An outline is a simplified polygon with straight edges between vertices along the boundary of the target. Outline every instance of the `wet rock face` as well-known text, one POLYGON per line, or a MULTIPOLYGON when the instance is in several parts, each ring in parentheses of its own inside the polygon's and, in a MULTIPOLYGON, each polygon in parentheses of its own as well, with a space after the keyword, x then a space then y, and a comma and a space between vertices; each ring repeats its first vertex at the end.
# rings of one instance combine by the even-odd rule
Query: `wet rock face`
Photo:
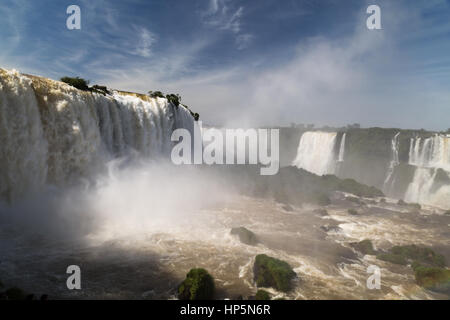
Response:
POLYGON ((320 227, 321 230, 328 233, 328 232, 332 232, 336 233, 342 231, 342 228, 338 227, 340 226, 334 225, 324 225, 320 227))
POLYGON ((256 235, 252 232, 244 227, 239 227, 237 228, 233 228, 230 233, 232 235, 238 236, 240 241, 245 244, 250 245, 256 245, 258 242, 256 235))
POLYGON ((254 279, 258 287, 271 287, 276 289, 280 291, 286 292, 291 289, 291 280, 296 277, 296 273, 292 269, 289 264, 284 261, 262 254, 257 256, 256 256, 253 270, 254 272, 254 279))
POLYGON ((187 275, 185 280, 180 285, 178 288, 178 298, 181 300, 210 300, 214 298, 214 293, 215 289, 213 277, 204 269, 200 268, 195 269, 191 269, 187 275))
POLYGON ((365 255, 375 255, 376 253, 376 252, 371 241, 366 239, 362 241, 350 244, 354 249, 360 252, 365 255))

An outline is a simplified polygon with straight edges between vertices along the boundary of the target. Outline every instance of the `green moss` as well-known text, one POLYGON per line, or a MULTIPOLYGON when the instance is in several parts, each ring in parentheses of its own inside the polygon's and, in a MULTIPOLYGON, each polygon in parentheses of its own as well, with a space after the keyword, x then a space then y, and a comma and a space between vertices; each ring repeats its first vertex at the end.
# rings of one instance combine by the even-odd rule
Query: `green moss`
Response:
POLYGON ((422 266, 415 268, 415 277, 417 284, 425 288, 430 290, 449 293, 450 291, 450 270, 442 268, 434 267, 425 267, 422 266))
POLYGON ((446 265, 444 256, 436 253, 429 248, 421 247, 414 245, 407 245, 405 246, 395 246, 390 249, 388 253, 384 253, 377 256, 378 259, 387 261, 392 263, 404 265, 411 263, 414 268, 421 266, 436 267, 443 267, 446 265))
POLYGON ((258 242, 255 234, 249 230, 244 227, 240 227, 238 228, 233 228, 230 233, 230 234, 238 236, 240 241, 245 244, 250 245, 256 245, 258 242))
POLYGON ((357 210, 353 209, 348 209, 348 213, 351 215, 358 215, 359 214, 357 210))
POLYGON ((405 258, 401 256, 389 253, 381 253, 377 255, 377 259, 378 259, 389 262, 395 264, 403 265, 407 265, 407 262, 405 258))
POLYGON ((178 288, 178 298, 181 300, 208 300, 213 299, 215 287, 213 278, 206 270, 201 268, 191 269, 187 275, 185 280, 182 282, 178 288))
POLYGON ((376 254, 376 250, 375 252, 372 242, 369 240, 367 239, 356 243, 352 243, 351 246, 365 255, 374 255, 376 254))
POLYGON ((296 275, 296 274, 289 265, 289 264, 283 261, 282 261, 263 254, 256 256, 254 266, 254 279, 258 287, 272 287, 280 291, 284 291, 285 292, 291 290, 291 281, 296 275))
POLYGON ((271 296, 270 295, 267 291, 263 290, 258 290, 255 296, 255 299, 258 300, 271 300, 271 296))
POLYGON ((445 259, 442 255, 435 253, 432 249, 418 246, 414 245, 408 245, 404 246, 396 246, 391 248, 390 253, 398 255, 405 257, 404 258, 416 263, 422 264, 427 266, 444 267, 445 265, 445 259))
POLYGON ((26 298, 26 293, 22 290, 20 288, 14 287, 5 291, 5 294, 8 300, 25 300, 26 298))

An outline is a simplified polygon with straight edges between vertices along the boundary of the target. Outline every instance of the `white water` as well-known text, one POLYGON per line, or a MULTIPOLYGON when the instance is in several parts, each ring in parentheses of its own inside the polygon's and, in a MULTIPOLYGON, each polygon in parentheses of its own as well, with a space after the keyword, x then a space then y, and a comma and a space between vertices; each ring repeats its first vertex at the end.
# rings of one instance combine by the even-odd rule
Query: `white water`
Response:
POLYGON ((446 208, 450 208, 450 186, 442 186, 437 190, 433 190, 437 173, 437 169, 444 169, 450 177, 450 149, 449 145, 450 137, 437 134, 432 137, 424 139, 420 138, 415 138, 410 140, 409 160, 409 164, 417 167, 414 176, 413 180, 410 184, 405 194, 405 200, 412 202, 425 203, 440 206, 446 208))
POLYGON ((0 68, 0 140, 2 144, 0 151, 0 198, 13 199, 27 192, 36 190, 46 184, 62 185, 97 172, 108 160, 135 151, 141 156, 154 159, 168 155, 173 144, 170 140, 171 132, 177 128, 193 129, 194 121, 188 110, 182 106, 176 108, 168 103, 166 99, 141 99, 137 97, 116 92, 110 96, 83 92, 59 82, 38 78, 30 78, 20 74, 16 71, 5 71, 0 68))
POLYGON ((411 139, 410 145, 409 158, 409 164, 421 167, 436 168, 441 168, 447 171, 450 171, 450 137, 442 135, 437 134, 432 137, 425 139, 419 138, 411 139))
POLYGON ((338 161, 341 162, 345 161, 344 160, 345 152, 346 133, 344 133, 342 137, 340 146, 339 155, 338 161))
POLYGON ((334 174, 336 169, 336 161, 334 151, 337 134, 336 132, 305 132, 302 136, 298 147, 296 159, 293 161, 293 165, 319 175, 330 174, 334 174))
POLYGON ((399 143, 398 138, 400 134, 400 132, 394 136, 394 137, 391 142, 392 159, 389 166, 385 181, 384 180, 383 190, 384 190, 389 193, 391 190, 394 184, 393 175, 395 167, 399 165, 399 143))

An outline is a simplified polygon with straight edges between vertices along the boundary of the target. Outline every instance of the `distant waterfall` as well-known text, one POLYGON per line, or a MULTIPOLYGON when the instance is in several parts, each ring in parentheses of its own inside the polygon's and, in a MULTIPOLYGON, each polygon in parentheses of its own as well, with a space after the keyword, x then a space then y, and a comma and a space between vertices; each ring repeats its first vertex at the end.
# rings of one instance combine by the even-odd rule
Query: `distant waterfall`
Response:
POLYGON ((447 171, 450 171, 450 137, 437 134, 432 137, 425 139, 419 138, 411 139, 410 143, 409 160, 409 164, 421 167, 436 168, 441 168, 447 171))
POLYGON ((334 150, 336 142, 337 134, 336 132, 305 132, 302 136, 298 147, 296 159, 293 161, 293 165, 319 175, 330 174, 334 174, 336 169, 336 162, 334 150))
POLYGON ((434 191, 435 180, 439 169, 443 169, 450 179, 450 150, 449 145, 450 137, 437 134, 429 138, 424 139, 419 137, 410 140, 409 160, 409 164, 417 167, 414 176, 413 180, 410 184, 405 194, 405 200, 412 202, 426 203, 449 208, 450 206, 450 186, 442 186, 438 189, 434 191))
POLYGON ((399 143, 398 138, 400 134, 400 132, 394 136, 394 137, 391 142, 392 160, 391 160, 383 187, 384 191, 389 192, 393 185, 394 184, 393 177, 395 167, 399 165, 399 143))
POLYGON ((338 160, 339 162, 343 162, 344 160, 345 150, 346 134, 345 132, 342 137, 340 147, 338 160))
POLYGON ((195 123, 189 111, 184 106, 175 107, 164 98, 152 99, 145 96, 139 97, 115 92, 111 95, 104 96, 100 94, 83 92, 63 83, 41 78, 24 76, 15 71, 7 71, 0 69, 0 140, 2 144, 0 150, 0 198, 12 199, 30 190, 34 190, 47 183, 61 184, 87 176, 108 160, 134 150, 144 157, 156 157, 168 155, 172 145, 170 138, 172 131, 177 128, 193 129, 195 123))

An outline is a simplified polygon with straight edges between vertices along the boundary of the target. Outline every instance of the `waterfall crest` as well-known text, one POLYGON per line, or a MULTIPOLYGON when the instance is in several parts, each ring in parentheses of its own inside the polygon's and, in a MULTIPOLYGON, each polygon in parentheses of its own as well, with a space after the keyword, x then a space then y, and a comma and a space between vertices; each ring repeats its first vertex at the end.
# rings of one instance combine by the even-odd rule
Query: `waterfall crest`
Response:
POLYGON ((176 107, 163 98, 154 99, 143 95, 129 94, 116 91, 106 96, 95 93, 83 92, 63 83, 33 76, 25 76, 14 70, 8 71, 0 69, 0 140, 2 144, 0 151, 0 198, 13 199, 29 191, 35 190, 46 184, 62 185, 95 172, 107 161, 135 150, 140 156, 153 159, 168 156, 173 145, 170 139, 173 129, 186 128, 192 132, 195 122, 189 111, 183 106, 176 107))
POLYGON ((298 147, 296 159, 293 161, 293 165, 319 175, 334 174, 336 169, 336 162, 334 149, 335 149, 337 134, 336 132, 305 132, 301 137, 298 147))

